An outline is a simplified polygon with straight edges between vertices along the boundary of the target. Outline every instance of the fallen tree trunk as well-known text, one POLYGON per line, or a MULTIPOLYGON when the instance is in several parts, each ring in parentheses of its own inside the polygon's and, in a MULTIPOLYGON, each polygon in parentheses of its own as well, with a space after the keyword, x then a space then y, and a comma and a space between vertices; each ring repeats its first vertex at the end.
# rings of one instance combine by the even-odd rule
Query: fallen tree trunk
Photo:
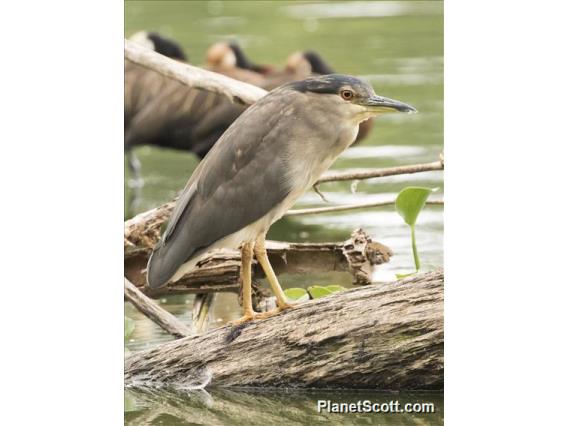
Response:
POLYGON ((194 388, 209 384, 213 386, 244 386, 318 388, 363 388, 387 390, 439 390, 443 388, 443 271, 436 271, 395 282, 362 287, 309 302, 270 318, 235 327, 227 326, 196 336, 189 337, 161 345, 149 350, 130 355, 125 361, 125 385, 130 386, 168 386, 176 388, 194 388))
MULTIPOLYGON (((270 262, 278 276, 283 273, 306 273, 340 271, 352 273, 354 283, 362 285, 371 283, 373 266, 387 262, 393 254, 389 248, 372 240, 361 230, 355 230, 347 241, 338 243, 287 243, 267 240, 266 246, 270 262)), ((158 289, 145 288, 146 279, 145 270, 151 248, 125 249, 124 275, 148 296, 156 297, 166 294, 221 292, 222 291, 239 292, 241 287, 239 281, 241 260, 239 251, 227 251, 213 254, 198 263, 197 268, 187 274, 178 281, 168 283, 165 287, 158 289)), ((257 280, 265 276, 261 268, 254 260, 253 267, 253 279, 257 280)))

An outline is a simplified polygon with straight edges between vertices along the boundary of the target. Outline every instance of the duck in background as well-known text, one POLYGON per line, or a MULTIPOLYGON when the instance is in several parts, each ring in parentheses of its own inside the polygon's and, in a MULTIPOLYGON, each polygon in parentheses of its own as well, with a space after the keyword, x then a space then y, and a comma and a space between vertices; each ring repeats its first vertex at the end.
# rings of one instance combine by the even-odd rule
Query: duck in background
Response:
MULTIPOLYGON (((150 145, 193 152, 201 158, 208 152, 208 147, 212 146, 212 135, 194 135, 195 127, 221 103, 229 102, 221 95, 190 87, 145 67, 126 61, 125 66, 125 117, 124 121, 125 135, 124 145, 131 177, 129 184, 134 188, 143 186, 140 170, 140 164, 133 151, 135 146, 150 145)), ((208 50, 207 69, 253 84, 262 82, 261 74, 252 70, 262 70, 266 68, 252 63, 236 43, 217 43, 208 50)), ((174 59, 187 62, 186 55, 177 43, 155 33, 141 32, 136 34, 130 39, 174 59)))
MULTIPOLYGON (((202 159, 224 132, 247 107, 231 103, 228 99, 221 95, 203 90, 192 88, 139 65, 127 62, 125 72, 125 150, 131 175, 130 186, 141 187, 143 183, 140 172, 140 164, 133 152, 135 146, 149 145, 192 152, 202 159)), ((270 65, 259 65, 251 61, 236 42, 219 42, 212 45, 207 51, 205 68, 248 83, 270 90, 289 82, 304 79, 313 74, 331 74, 335 72, 315 51, 295 52, 288 57, 284 69, 278 70, 270 65)), ((155 33, 141 32, 132 37, 142 44, 174 59, 187 61, 186 55, 177 43, 155 33)), ((372 124, 368 121, 361 124, 357 141, 366 136, 372 124)))

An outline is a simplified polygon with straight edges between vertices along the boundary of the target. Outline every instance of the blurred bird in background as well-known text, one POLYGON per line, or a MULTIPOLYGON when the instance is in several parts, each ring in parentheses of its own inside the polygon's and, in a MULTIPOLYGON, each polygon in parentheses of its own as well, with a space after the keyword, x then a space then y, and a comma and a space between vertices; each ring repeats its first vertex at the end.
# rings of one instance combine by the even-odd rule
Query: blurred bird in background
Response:
MULTIPOLYGON (((131 187, 142 187, 140 164, 133 152, 135 146, 150 145, 192 152, 202 159, 228 127, 246 110, 247 106, 234 104, 221 95, 190 87, 148 69, 126 61, 125 69, 125 152, 127 156, 131 179, 131 187)), ((217 42, 207 50, 205 68, 263 88, 269 91, 286 83, 301 80, 313 75, 333 74, 334 70, 324 61, 318 53, 312 51, 296 52, 289 56, 283 69, 278 71, 273 65, 259 65, 249 59, 237 43, 217 42)), ((180 46, 174 41, 152 32, 139 32, 132 36, 131 40, 177 60, 187 61, 187 57, 180 46)), ((364 138, 372 127, 372 120, 361 123, 356 142, 364 138)))

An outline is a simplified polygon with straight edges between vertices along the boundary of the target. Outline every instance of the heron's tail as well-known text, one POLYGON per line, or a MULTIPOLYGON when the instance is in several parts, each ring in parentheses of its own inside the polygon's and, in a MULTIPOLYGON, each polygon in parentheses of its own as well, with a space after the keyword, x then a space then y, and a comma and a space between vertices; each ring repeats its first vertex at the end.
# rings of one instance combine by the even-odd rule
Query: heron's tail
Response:
POLYGON ((202 255, 195 255, 188 258, 180 256, 179 252, 171 240, 164 243, 161 239, 154 249, 148 261, 147 268, 147 282, 150 288, 154 289, 162 287, 170 281, 177 281, 190 271, 195 268, 202 255))
POLYGON ((176 271, 174 269, 173 273, 167 266, 167 248, 160 242, 154 249, 150 256, 147 266, 147 282, 149 287, 153 289, 159 288, 165 285, 176 271))

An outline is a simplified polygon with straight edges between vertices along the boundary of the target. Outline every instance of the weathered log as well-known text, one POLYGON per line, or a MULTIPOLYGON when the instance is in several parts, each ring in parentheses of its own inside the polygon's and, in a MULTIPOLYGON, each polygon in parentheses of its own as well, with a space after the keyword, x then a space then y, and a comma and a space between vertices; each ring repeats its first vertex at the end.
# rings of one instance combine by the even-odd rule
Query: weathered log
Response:
POLYGON ((130 386, 163 386, 177 388, 196 388, 208 384, 212 386, 244 386, 312 388, 363 388, 387 390, 439 390, 443 388, 443 270, 421 274, 392 283, 384 283, 358 288, 311 301, 267 319, 244 324, 236 327, 227 326, 210 331, 202 335, 189 337, 160 345, 152 349, 130 355, 125 361, 125 385, 130 386))
MULTIPOLYGON (((355 230, 349 239, 340 243, 287 243, 267 240, 266 247, 270 261, 277 275, 284 273, 307 273, 336 271, 341 272, 351 272, 354 283, 362 285, 371 283, 373 266, 388 262, 393 252, 387 247, 370 239, 362 230, 355 230)), ((232 250, 212 254, 198 263, 197 268, 187 274, 178 281, 168 283, 165 287, 152 290, 146 286, 145 268, 152 248, 125 249, 125 264, 124 273, 127 278, 149 296, 156 297, 166 294, 221 292, 219 291, 240 292, 240 252, 232 250)), ((257 280, 264 277, 263 269, 254 260, 253 267, 253 279, 257 280)), ((141 238, 137 244, 151 244, 151 238, 143 242, 141 238)))
POLYGON ((151 299, 146 296, 133 284, 124 277, 124 294, 126 299, 134 305, 137 309, 167 332, 177 338, 184 337, 191 335, 191 330, 173 315, 159 306, 151 299))

